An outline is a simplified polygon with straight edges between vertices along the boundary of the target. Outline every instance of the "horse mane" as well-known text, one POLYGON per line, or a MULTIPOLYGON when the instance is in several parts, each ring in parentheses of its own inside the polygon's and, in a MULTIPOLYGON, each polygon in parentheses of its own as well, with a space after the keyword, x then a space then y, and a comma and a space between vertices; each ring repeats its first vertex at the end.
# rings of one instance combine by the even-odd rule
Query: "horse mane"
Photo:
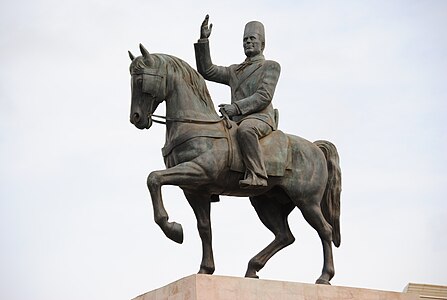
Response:
MULTIPOLYGON (((186 62, 174 56, 166 54, 160 54, 158 53, 150 55, 158 69, 165 65, 168 73, 179 73, 179 75, 193 91, 196 96, 207 106, 214 107, 212 100, 206 85, 205 81, 201 75, 186 62)), ((140 71, 147 68, 153 68, 143 56, 135 57, 130 66, 130 71, 140 71)))

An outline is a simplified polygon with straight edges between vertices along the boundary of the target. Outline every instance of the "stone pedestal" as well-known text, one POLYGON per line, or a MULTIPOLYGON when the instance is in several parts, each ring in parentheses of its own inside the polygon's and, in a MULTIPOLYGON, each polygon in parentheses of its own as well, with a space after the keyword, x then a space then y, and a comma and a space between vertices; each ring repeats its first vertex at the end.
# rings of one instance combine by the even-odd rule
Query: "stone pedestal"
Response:
POLYGON ((418 295, 404 293, 355 288, 336 286, 329 286, 289 282, 255 279, 198 274, 189 276, 174 282, 166 286, 141 295, 132 300, 293 300, 328 300, 351 299, 374 300, 414 300, 418 299, 418 295))

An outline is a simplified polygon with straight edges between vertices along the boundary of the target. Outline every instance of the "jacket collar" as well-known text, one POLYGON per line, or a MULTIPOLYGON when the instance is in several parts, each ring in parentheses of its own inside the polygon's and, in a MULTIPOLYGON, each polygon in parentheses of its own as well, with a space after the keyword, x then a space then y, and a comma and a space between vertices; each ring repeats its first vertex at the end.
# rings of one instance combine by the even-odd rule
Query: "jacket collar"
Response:
POLYGON ((252 63, 265 60, 265 58, 263 54, 259 54, 253 57, 247 57, 244 62, 247 62, 252 63))

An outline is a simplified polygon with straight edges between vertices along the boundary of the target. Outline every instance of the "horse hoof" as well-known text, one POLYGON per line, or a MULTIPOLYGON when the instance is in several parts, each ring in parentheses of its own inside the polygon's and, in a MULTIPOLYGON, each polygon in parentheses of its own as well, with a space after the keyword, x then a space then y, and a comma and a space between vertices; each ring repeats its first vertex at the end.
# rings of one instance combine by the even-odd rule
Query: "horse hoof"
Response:
POLYGON ((316 284, 331 285, 329 281, 327 280, 326 280, 319 278, 318 280, 317 278, 316 284))
POLYGON ((207 267, 201 266, 199 271, 198 274, 203 274, 210 275, 214 273, 215 268, 213 267, 207 267))
POLYGON ((170 222, 172 223, 168 223, 165 233, 167 237, 177 243, 182 244, 183 242, 183 230, 181 224, 179 224, 175 222, 170 222))
POLYGON ((251 272, 247 271, 245 275, 245 278, 248 278, 259 279, 259 276, 255 274, 257 273, 255 272, 251 272))

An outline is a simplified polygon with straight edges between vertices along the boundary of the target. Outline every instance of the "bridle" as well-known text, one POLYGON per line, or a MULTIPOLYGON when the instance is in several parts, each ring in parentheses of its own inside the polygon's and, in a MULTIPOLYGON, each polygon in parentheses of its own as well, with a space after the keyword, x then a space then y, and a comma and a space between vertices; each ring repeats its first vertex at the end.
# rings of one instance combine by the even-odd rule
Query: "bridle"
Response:
MULTIPOLYGON (((166 72, 161 72, 160 69, 152 69, 146 68, 142 70, 132 71, 131 75, 143 75, 143 83, 142 89, 143 93, 150 94, 153 99, 157 102, 157 107, 164 100, 156 95, 164 95, 167 88, 166 77, 166 72), (150 85, 145 84, 145 77, 147 76, 155 77, 155 83, 150 85)), ((166 125, 166 122, 175 122, 195 124, 215 124, 224 121, 228 129, 232 128, 232 126, 229 117, 225 111, 221 107, 220 111, 222 115, 218 120, 203 120, 183 118, 173 118, 149 113, 148 118, 153 122, 166 125), (158 118, 164 120, 158 120, 153 118, 158 118)))
POLYGON ((223 114, 222 115, 219 120, 200 120, 196 119, 178 118, 172 118, 153 114, 149 114, 148 116, 152 121, 153 122, 161 124, 165 124, 170 121, 173 122, 187 123, 194 124, 214 124, 219 123, 225 120, 226 126, 228 129, 232 128, 228 115, 222 110, 219 111, 223 114), (165 121, 154 119, 155 118, 153 117, 158 118, 165 120, 165 121))

